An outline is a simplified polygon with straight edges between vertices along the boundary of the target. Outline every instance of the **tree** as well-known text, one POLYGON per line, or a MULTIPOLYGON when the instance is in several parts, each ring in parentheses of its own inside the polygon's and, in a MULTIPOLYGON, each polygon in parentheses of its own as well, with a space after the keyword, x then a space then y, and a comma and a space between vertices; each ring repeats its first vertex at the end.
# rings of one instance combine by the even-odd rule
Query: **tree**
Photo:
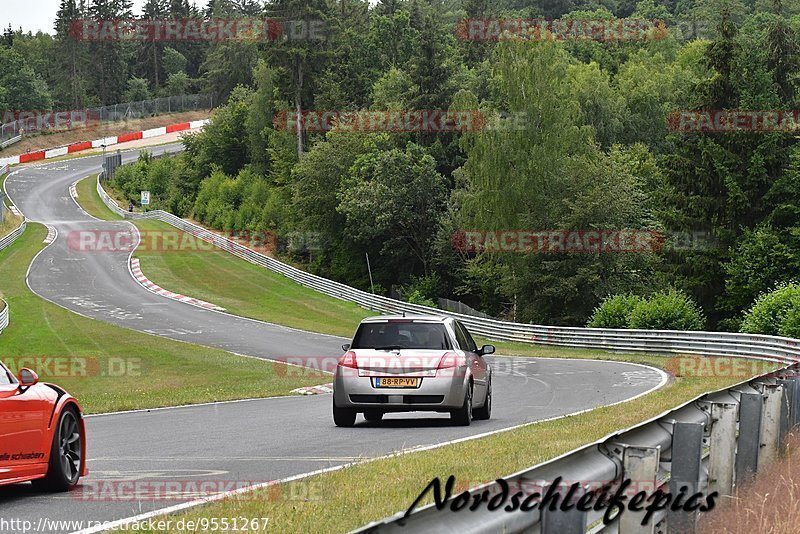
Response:
POLYGON ((198 182, 209 175, 214 167, 218 167, 225 175, 234 176, 248 163, 248 138, 246 134, 246 126, 249 110, 248 105, 253 91, 240 85, 232 91, 227 105, 217 109, 211 122, 205 126, 202 131, 185 138, 186 152, 191 166, 195 171, 198 182))
POLYGON ((174 48, 170 47, 165 47, 163 53, 163 59, 162 59, 164 71, 167 76, 180 73, 186 74, 188 62, 185 56, 180 52, 174 48))
MULTIPOLYGON (((561 46, 553 42, 523 43, 499 43, 493 54, 495 99, 504 110, 526 117, 526 124, 523 128, 490 130, 462 135, 467 160, 463 167, 465 183, 454 192, 451 202, 459 207, 458 225, 461 229, 487 231, 520 230, 524 231, 647 228, 651 225, 649 200, 643 189, 648 176, 658 172, 653 158, 643 146, 614 150, 608 155, 601 153, 593 142, 593 129, 582 126, 580 104, 571 96, 570 59, 561 46)), ((597 302, 608 294, 630 291, 648 283, 656 259, 653 254, 521 252, 508 251, 479 254, 471 262, 489 266, 492 272, 504 272, 505 279, 497 286, 511 301, 510 315, 518 320, 557 324, 583 324, 597 302)), ((477 109, 475 98, 462 93, 454 101, 454 109, 477 109)))
POLYGON ((364 245, 380 243, 380 266, 377 270, 383 282, 397 281, 416 273, 429 274, 434 240, 440 217, 444 213, 447 190, 445 178, 437 172, 435 160, 419 145, 409 143, 404 150, 398 149, 374 151, 360 156, 354 164, 339 196, 340 203, 337 209, 346 219, 346 232, 354 242, 364 245))
POLYGON ((51 110, 53 105, 53 100, 46 82, 34 72, 32 68, 26 65, 19 53, 12 49, 0 48, 0 87, 5 88, 5 109, 20 110, 51 110))
POLYGON ((371 108, 379 110, 398 110, 407 109, 411 95, 415 94, 418 90, 409 76, 406 72, 395 67, 391 67, 386 73, 377 80, 373 86, 371 96, 371 108))
POLYGON ((167 96, 176 96, 189 94, 191 91, 192 81, 185 72, 177 72, 168 76, 164 89, 164 94, 167 96))
MULTIPOLYGON (((317 38, 295 39, 288 36, 272 43, 266 48, 269 64, 278 68, 281 75, 280 85, 285 95, 293 101, 295 114, 300 117, 304 109, 304 104, 312 102, 311 91, 315 76, 325 70, 325 61, 329 54, 326 48, 326 40, 317 38)), ((300 24, 304 21, 312 21, 326 28, 330 21, 328 4, 323 0, 276 0, 265 7, 266 16, 276 19, 283 24, 300 24)), ((301 158, 305 149, 304 132, 300 120, 297 120, 296 140, 297 144, 297 157, 301 158)))
POLYGON ((128 80, 126 91, 123 96, 124 102, 136 102, 148 100, 152 97, 147 79, 133 77, 128 80))
MULTIPOLYGON (((126 43, 115 40, 92 41, 88 44, 89 54, 93 59, 93 66, 90 84, 94 93, 103 104, 114 104, 121 100, 127 82, 132 49, 126 43)), ((133 18, 131 0, 91 0, 88 10, 88 17, 96 21, 106 21, 129 20, 133 18)))
MULTIPOLYGON (((157 88, 160 86, 164 78, 164 67, 162 61, 162 57, 164 53, 164 46, 154 33, 152 40, 142 42, 138 47, 138 51, 140 70, 153 86, 157 88)), ((165 19, 168 13, 169 7, 169 0, 147 0, 143 8, 141 20, 153 22, 165 19)))
POLYGON ((62 106, 78 109, 84 106, 87 98, 88 78, 86 74, 87 60, 87 48, 84 43, 77 41, 70 31, 71 27, 85 15, 84 5, 76 0, 62 0, 56 18, 55 28, 56 32, 54 52, 55 62, 61 67, 55 70, 55 77, 56 81, 54 89, 57 102, 62 106))

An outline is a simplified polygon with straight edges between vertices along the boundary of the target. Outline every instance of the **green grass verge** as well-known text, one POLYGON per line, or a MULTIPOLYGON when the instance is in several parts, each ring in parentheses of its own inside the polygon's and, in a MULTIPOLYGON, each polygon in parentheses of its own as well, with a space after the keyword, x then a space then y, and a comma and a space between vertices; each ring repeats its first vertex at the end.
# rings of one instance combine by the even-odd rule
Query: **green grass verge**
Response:
POLYGON ((325 377, 293 377, 281 364, 237 356, 224 351, 147 335, 77 315, 42 299, 30 292, 25 283, 28 266, 41 247, 47 232, 44 226, 32 223, 15 244, 0 252, 0 291, 10 305, 11 325, 0 335, 1 357, 17 373, 18 362, 35 369, 43 380, 58 383, 78 398, 87 412, 93 413, 290 394, 293 388, 317 384, 325 377))
POLYGON ((76 190, 78 194, 78 203, 86 212, 95 217, 106 220, 122 220, 123 217, 114 212, 105 205, 97 192, 96 185, 97 176, 96 174, 79 181, 76 186, 76 190))
MULTIPOLYGON (((376 314, 351 303, 336 299, 307 288, 283 276, 248 262, 220 249, 208 250, 203 246, 193 246, 198 240, 161 221, 135 221, 136 225, 145 236, 144 245, 134 254, 140 261, 142 270, 151 281, 166 289, 214 303, 237 315, 315 332, 351 337, 362 318, 376 314), (181 250, 147 250, 147 243, 156 242, 149 237, 159 236, 162 232, 179 236, 177 242, 189 244, 181 250)), ((86 211, 97 217, 108 219, 113 214, 101 201, 95 187, 96 176, 81 180, 78 186, 79 202, 86 211)))

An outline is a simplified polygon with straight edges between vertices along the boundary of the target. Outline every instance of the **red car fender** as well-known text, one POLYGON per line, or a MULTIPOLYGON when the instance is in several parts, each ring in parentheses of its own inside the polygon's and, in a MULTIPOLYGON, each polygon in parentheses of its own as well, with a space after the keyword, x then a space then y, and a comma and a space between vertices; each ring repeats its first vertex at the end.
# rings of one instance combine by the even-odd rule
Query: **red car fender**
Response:
MULTIPOLYGON (((81 458, 81 476, 88 476, 88 469, 86 461, 86 430, 82 408, 76 399, 67 393, 66 393, 59 398, 55 407, 52 419, 51 419, 49 435, 50 443, 52 443, 57 424, 64 409, 69 406, 73 406, 78 413, 79 425, 82 436, 81 445, 82 445, 81 458)), ((48 452, 48 461, 49 459, 49 450, 48 452)))

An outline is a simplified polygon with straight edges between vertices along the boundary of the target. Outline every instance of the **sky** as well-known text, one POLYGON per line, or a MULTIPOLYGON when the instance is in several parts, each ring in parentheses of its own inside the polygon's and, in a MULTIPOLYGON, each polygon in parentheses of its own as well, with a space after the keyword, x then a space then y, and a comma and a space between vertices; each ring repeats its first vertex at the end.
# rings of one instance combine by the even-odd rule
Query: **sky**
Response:
MULTIPOLYGON (((30 31, 34 33, 42 31, 52 34, 57 12, 60 4, 60 0, 0 0, 0 28, 5 29, 10 23, 14 30, 21 28, 26 32, 30 31)), ((134 6, 134 14, 139 15, 146 0, 133 0, 134 6)))

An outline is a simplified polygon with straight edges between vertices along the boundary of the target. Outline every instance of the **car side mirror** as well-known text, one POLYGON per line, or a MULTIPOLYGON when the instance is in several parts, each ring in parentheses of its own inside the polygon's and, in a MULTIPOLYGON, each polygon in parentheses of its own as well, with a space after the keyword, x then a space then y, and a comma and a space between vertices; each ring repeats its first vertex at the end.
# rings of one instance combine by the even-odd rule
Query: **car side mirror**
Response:
POLYGON ((491 345, 485 345, 481 347, 480 351, 479 351, 481 355, 487 355, 495 353, 495 346, 491 345))
POLYGON ((351 345, 352 344, 343 344, 342 347, 343 351, 348 352, 351 346, 351 345))
POLYGON ((21 386, 28 387, 32 386, 38 383, 39 379, 38 375, 32 369, 24 368, 19 371, 18 375, 18 379, 21 385, 21 386))

